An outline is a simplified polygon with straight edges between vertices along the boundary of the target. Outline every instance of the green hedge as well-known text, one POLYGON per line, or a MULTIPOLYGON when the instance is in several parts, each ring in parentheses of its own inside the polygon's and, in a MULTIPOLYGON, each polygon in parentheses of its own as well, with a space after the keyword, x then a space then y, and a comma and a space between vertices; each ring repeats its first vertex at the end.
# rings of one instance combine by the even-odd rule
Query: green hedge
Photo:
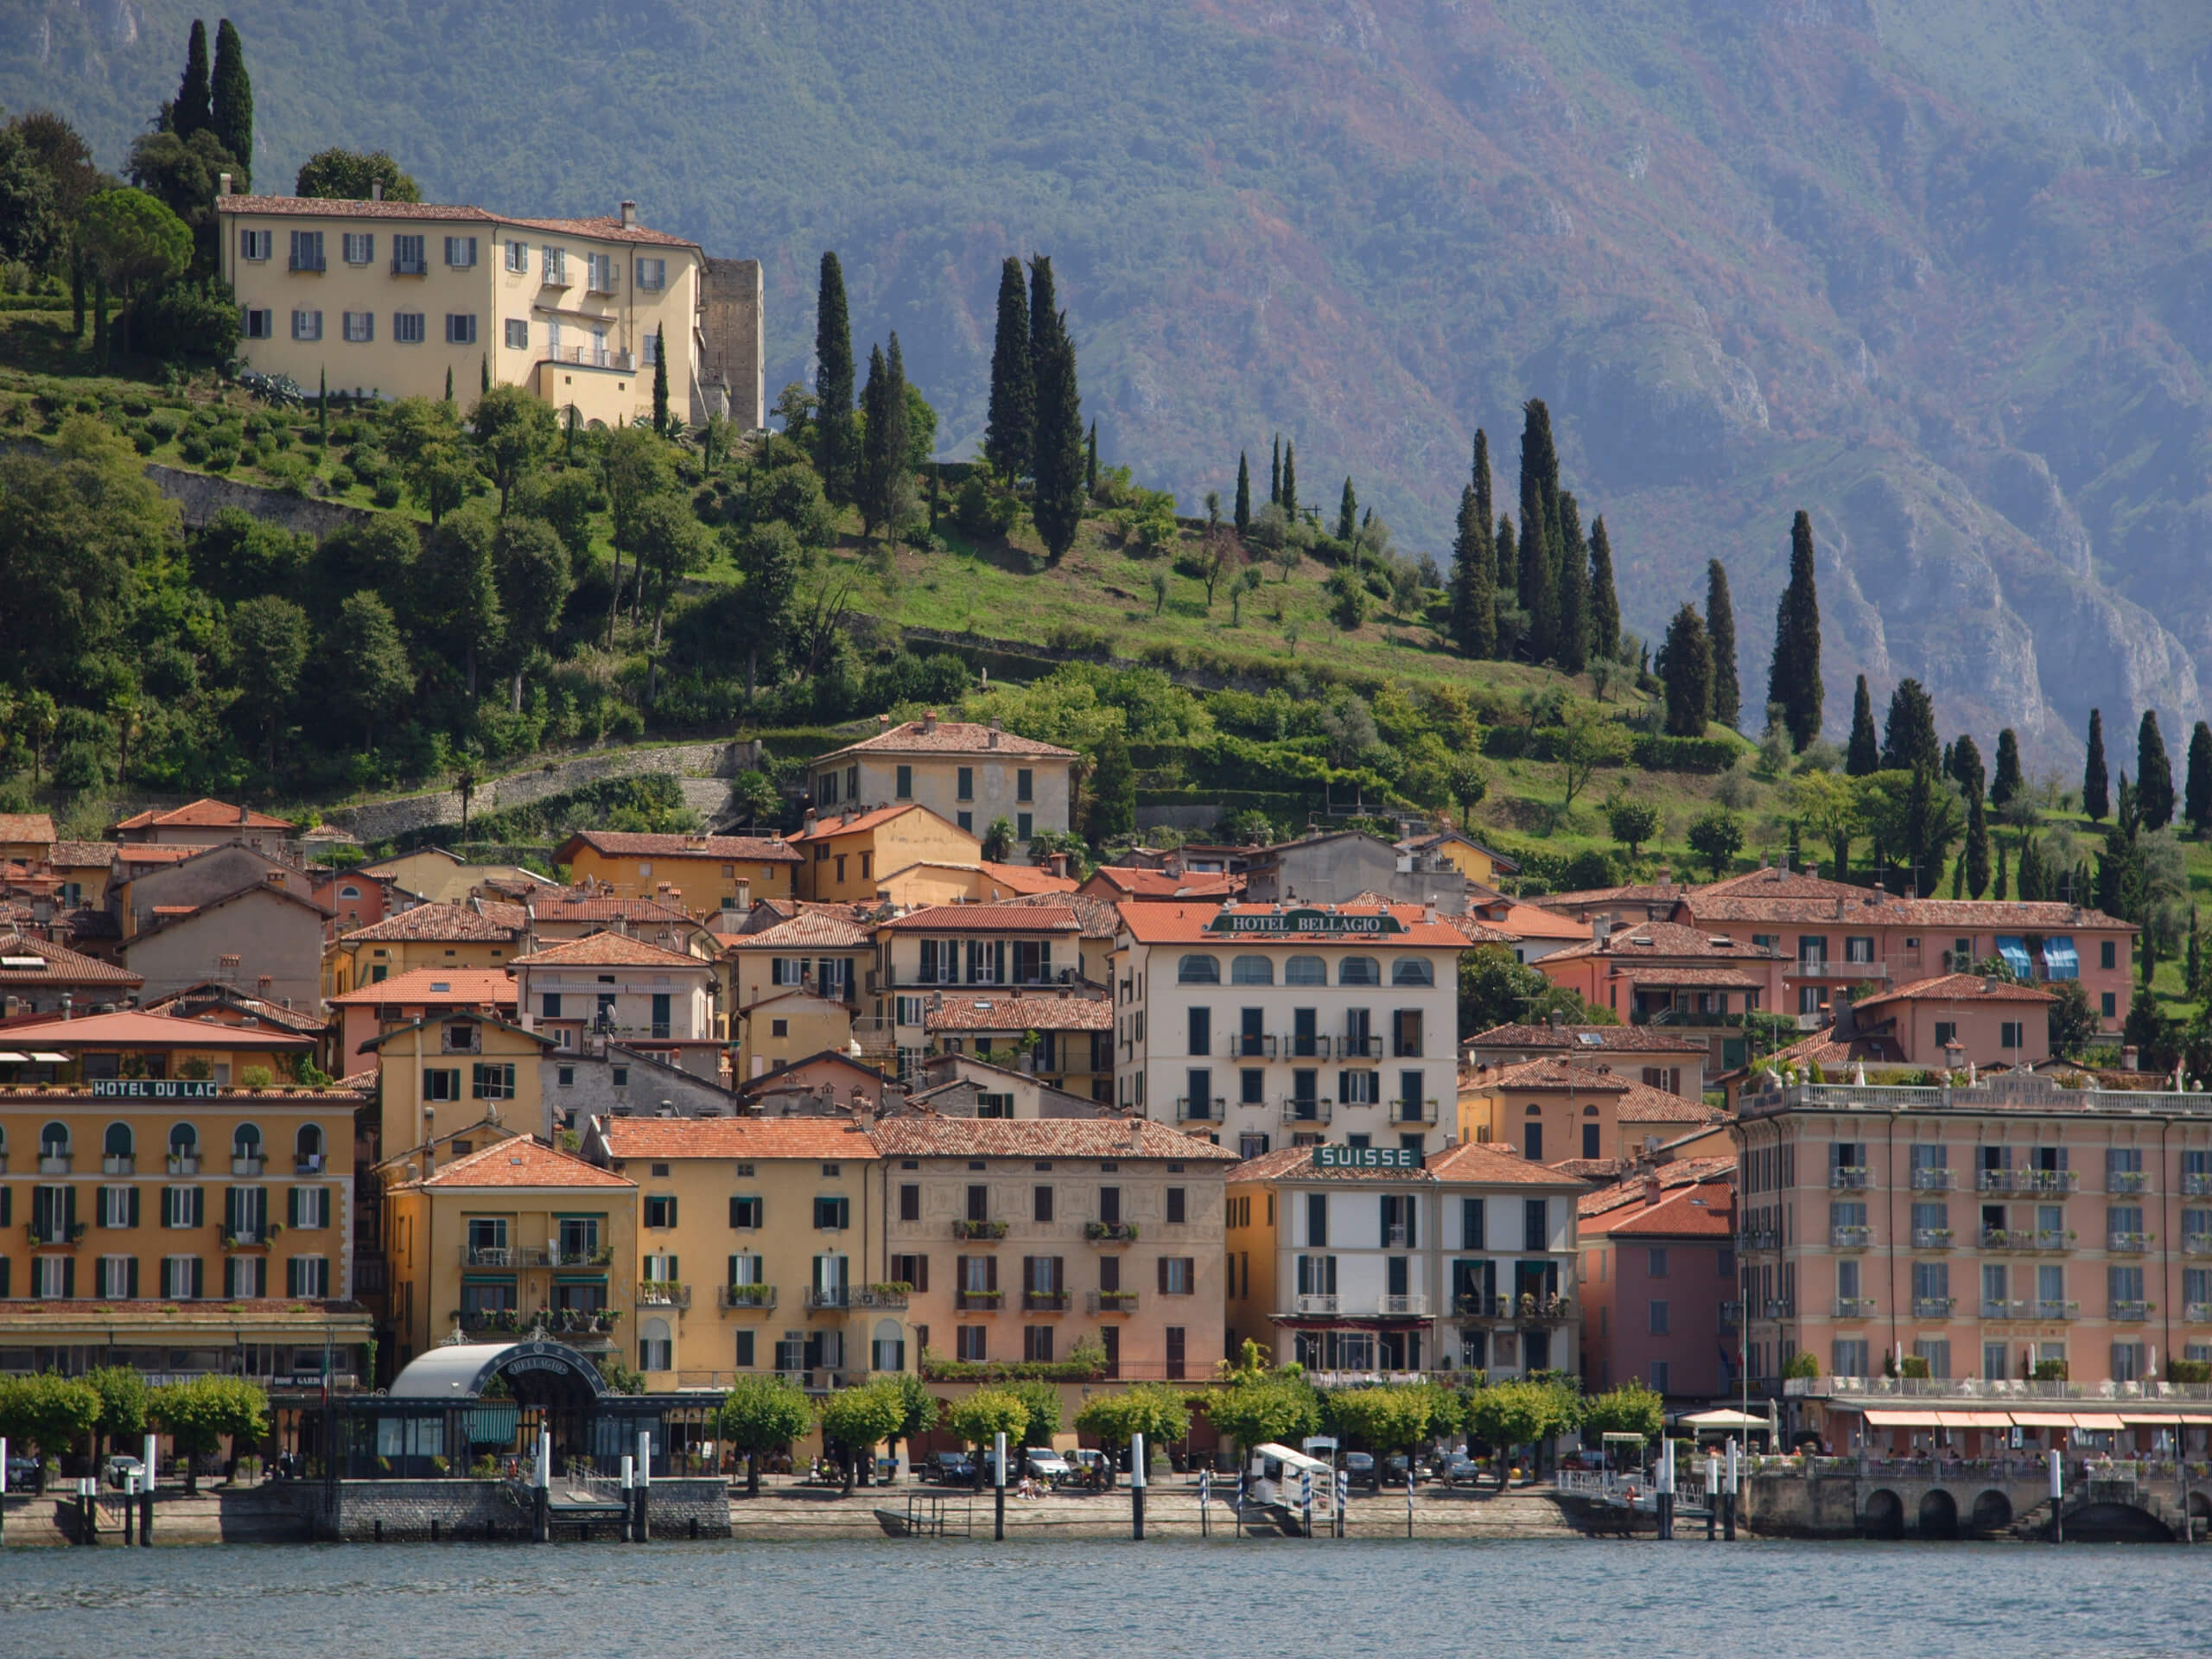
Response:
POLYGON ((1712 772, 1728 770, 1745 746, 1725 739, 1679 737, 1652 734, 1636 739, 1631 753, 1635 764, 1644 770, 1712 772))

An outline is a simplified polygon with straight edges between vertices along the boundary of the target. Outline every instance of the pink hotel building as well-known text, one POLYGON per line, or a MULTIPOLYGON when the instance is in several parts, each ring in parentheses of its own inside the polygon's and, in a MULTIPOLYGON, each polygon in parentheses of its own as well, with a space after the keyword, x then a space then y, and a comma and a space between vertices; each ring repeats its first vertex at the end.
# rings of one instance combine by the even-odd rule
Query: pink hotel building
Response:
POLYGON ((1769 1389, 1795 1354, 1810 1351, 1821 1375, 1808 1391, 1837 1407, 1891 1363, 1923 1359, 1936 1392, 1955 1379, 1974 1395, 1992 1382, 2058 1376, 2090 1395, 2149 1392, 2170 1358, 2212 1359, 2212 1094, 2069 1090, 2038 1074, 1998 1074, 1973 1087, 1771 1086, 1739 1102, 1740 1280, 1750 1376, 1769 1389))

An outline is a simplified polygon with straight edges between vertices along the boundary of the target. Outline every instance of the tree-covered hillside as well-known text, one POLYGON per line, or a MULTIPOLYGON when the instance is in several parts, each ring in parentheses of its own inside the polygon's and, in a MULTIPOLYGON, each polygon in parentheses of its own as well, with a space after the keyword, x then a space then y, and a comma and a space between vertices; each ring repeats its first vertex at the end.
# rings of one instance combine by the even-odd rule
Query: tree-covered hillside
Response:
MULTIPOLYGON (((2017 728, 2031 766, 2057 764, 2093 705, 2161 708, 2171 730, 2197 718, 2212 661, 2212 604, 2189 575, 2207 527, 2205 370, 2212 362, 2212 297, 2199 240, 2212 194, 2204 138, 2212 15, 2183 0, 1962 0, 1943 6, 1482 0, 1284 8, 1264 0, 1119 0, 1007 14, 972 0, 871 0, 871 4, 676 0, 649 9, 238 0, 257 77, 257 178, 283 188, 307 155, 334 142, 392 151, 436 195, 550 213, 599 211, 635 195, 652 222, 768 262, 772 386, 808 370, 815 252, 844 248, 859 330, 901 335, 910 373, 941 410, 944 453, 967 454, 981 434, 995 263, 1008 247, 1058 254, 1085 365, 1085 403, 1111 452, 1191 505, 1279 431, 1296 439, 1317 506, 1346 473, 1404 542, 1443 554, 1472 429, 1504 430, 1531 393, 1561 410, 1560 450, 1613 527, 1628 621, 1652 638, 1715 553, 1729 562, 1745 617, 1770 618, 1784 578, 1776 504, 1808 505, 1820 528, 1834 666, 1867 672, 1878 693, 1916 675, 1965 722, 2017 728)), ((25 0, 0 67, 0 104, 53 104, 88 126, 110 167, 175 82, 190 9, 171 0, 25 0)))

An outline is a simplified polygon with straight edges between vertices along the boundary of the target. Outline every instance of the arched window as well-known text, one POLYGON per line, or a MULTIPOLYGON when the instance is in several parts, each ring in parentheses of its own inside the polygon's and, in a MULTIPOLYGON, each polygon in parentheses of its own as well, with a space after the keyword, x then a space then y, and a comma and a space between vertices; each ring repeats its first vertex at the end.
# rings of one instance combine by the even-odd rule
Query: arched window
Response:
POLYGON ((648 1372, 664 1372, 672 1370, 672 1341, 670 1325, 665 1319, 656 1318, 645 1320, 640 1335, 640 1370, 648 1372))
POLYGON ((1181 957, 1179 966, 1178 982, 1185 984, 1220 984, 1220 965, 1217 957, 1204 954, 1188 954, 1181 957))
POLYGON ((1393 961, 1391 982, 1395 986, 1413 986, 1431 987, 1435 982, 1433 964, 1426 958, 1400 957, 1393 961))
POLYGON ((1585 1107, 1582 1114, 1584 1117, 1594 1119, 1600 1116, 1599 1109, 1596 1105, 1592 1104, 1585 1107))
POLYGON ((346 885, 339 889, 341 899, 354 899, 360 898, 360 890, 357 886, 346 885))
POLYGON ((1284 982, 1285 985, 1326 985, 1327 978, 1325 959, 1315 956, 1292 956, 1285 963, 1284 982))
POLYGON ((197 1135, 195 1128, 190 1122, 179 1122, 173 1126, 168 1137, 168 1151, 173 1156, 191 1156, 197 1153, 197 1135))
POLYGON ((1347 957, 1339 961, 1338 984, 1344 986, 1376 986, 1381 983, 1379 964, 1376 959, 1370 957, 1347 957))
POLYGON ((135 1144, 132 1130, 128 1124, 118 1121, 108 1126, 105 1133, 103 1146, 104 1157, 131 1158, 134 1154, 135 1144))
POLYGON ((1271 958, 1257 955, 1240 955, 1231 960, 1231 982, 1236 984, 1269 985, 1274 984, 1274 966, 1271 958))
POLYGON ((1527 1115, 1530 1117, 1536 1117, 1541 1116, 1541 1109, 1539 1104, 1533 1103, 1527 1107, 1527 1115))
POLYGON ((40 1130, 40 1158, 65 1158, 70 1155, 71 1144, 69 1132, 66 1124, 57 1121, 48 1122, 40 1130))
POLYGON ((296 1137, 296 1160, 300 1166, 312 1170, 320 1169, 325 1146, 323 1131, 319 1126, 310 1123, 301 1126, 296 1137))
POLYGON ((257 1159, 262 1156, 262 1137, 257 1127, 251 1123, 239 1124, 234 1131, 232 1154, 234 1159, 257 1159))

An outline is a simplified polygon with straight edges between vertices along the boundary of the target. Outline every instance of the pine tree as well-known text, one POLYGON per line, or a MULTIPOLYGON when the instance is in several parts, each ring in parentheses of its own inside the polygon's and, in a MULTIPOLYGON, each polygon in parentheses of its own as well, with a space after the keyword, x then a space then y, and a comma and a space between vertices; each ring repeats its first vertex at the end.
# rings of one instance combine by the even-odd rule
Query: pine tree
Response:
POLYGON ((669 394, 665 324, 657 333, 654 372, 652 391, 653 426, 656 432, 665 435, 669 429, 669 394))
POLYGON ((1356 535, 1357 528, 1357 504, 1351 477, 1346 476, 1341 494, 1335 531, 1336 540, 1351 544, 1356 535))
POLYGON ((1558 658, 1563 672, 1580 674, 1587 664, 1590 632, 1590 596, 1589 557, 1580 520, 1579 505, 1571 492, 1560 491, 1558 499, 1560 545, 1558 588, 1560 616, 1558 658))
POLYGON ((2184 810, 2188 823, 2201 840, 2212 830, 2212 728, 2201 721, 2196 722, 2192 733, 2187 764, 2184 810))
MULTIPOLYGON (((1618 658, 1620 648, 1620 613, 1615 582, 1613 560, 1605 519, 1601 515, 1593 523, 1591 533, 1590 560, 1592 656, 1610 660, 1618 658)), ((1733 653, 1730 653, 1732 683, 1733 653)))
POLYGON ((1282 505, 1282 442, 1278 433, 1271 440, 1271 469, 1269 499, 1272 503, 1279 506, 1282 505))
POLYGON ((1986 786, 1985 768, 1978 747, 1970 734, 1962 734, 1951 747, 1947 764, 1948 773, 1957 781, 1963 790, 1983 791, 1986 786))
POLYGON ((1521 447, 1519 600, 1527 618, 1528 655, 1534 662, 1555 658, 1560 651, 1558 575, 1557 460, 1547 408, 1542 400, 1531 398, 1524 405, 1524 425, 1521 447))
POLYGON ((2005 901, 2008 895, 2008 878, 2006 866, 2006 849, 2000 841, 1997 846, 1997 860, 1992 898, 1996 902, 2005 901))
POLYGON ((1796 751, 1802 752, 1820 733, 1824 700, 1821 666, 1821 637, 1813 534, 1808 512, 1799 509, 1793 522, 1790 579, 1778 604, 1775 646, 1770 669, 1768 702, 1782 705, 1783 723, 1796 751))
POLYGON ((1879 748, 1871 710, 1871 699, 1866 679, 1863 674, 1857 677, 1852 728, 1847 755, 1846 773, 1854 778, 1869 775, 1880 769, 1879 748))
POLYGON ((250 78, 245 66, 242 41, 238 30, 227 18, 219 23, 212 76, 209 126, 246 176, 236 181, 242 189, 249 184, 253 163, 254 104, 250 78))
POLYGON ((826 497, 840 506, 853 500, 857 459, 852 419, 855 372, 846 292, 837 254, 825 250, 820 263, 816 347, 817 445, 816 460, 826 497))
POLYGON ((1086 496, 1093 498, 1096 496, 1098 459, 1097 423, 1095 417, 1090 426, 1086 440, 1084 470, 1084 484, 1086 496))
POLYGON ((1477 659, 1491 658, 1497 652, 1495 548, 1489 509, 1490 487, 1486 435, 1478 429, 1476 436, 1471 481, 1463 487, 1454 545, 1452 593, 1452 626, 1454 641, 1464 656, 1477 659))
POLYGON ((2017 736, 2012 728, 2005 728, 1999 733, 1994 771, 1989 792, 1991 804, 2001 808, 2010 803, 2024 788, 2017 736))
POLYGON ((188 138, 193 132, 208 127, 212 120, 212 96, 207 38, 203 21, 194 19, 189 31, 188 60, 177 97, 170 111, 169 128, 180 138, 188 138))
POLYGON ((1886 770, 1909 771, 1925 766, 1942 774, 1942 746, 1936 732, 1932 702, 1917 679, 1909 677, 1900 682, 1894 692, 1886 719, 1880 765, 1886 770))
POLYGON ((1283 447, 1281 503, 1286 513, 1294 518, 1298 511, 1297 490, 1294 460, 1294 444, 1287 439, 1283 447))
POLYGON ((1665 690, 1666 730, 1670 736, 1703 737, 1712 702, 1714 668, 1709 639, 1694 607, 1685 602, 1669 625, 1656 666, 1665 690))
POLYGON ((1036 371, 1037 417, 1033 465, 1034 521, 1052 559, 1062 558, 1073 543, 1082 516, 1083 434, 1076 355, 1062 313, 1049 310, 1040 328, 1038 304, 1051 302, 1052 289, 1049 259, 1040 256, 1032 262, 1032 359, 1036 371))
POLYGON ((2107 765, 2100 709, 2091 709, 2082 789, 2082 809, 2094 823, 2101 822, 2111 810, 2107 765))
POLYGON ((1968 791, 1968 808, 1964 857, 1967 887, 1973 899, 1980 899, 1989 886, 1991 842, 1983 794, 1978 784, 1968 791))
POLYGON ((1002 263, 983 455, 996 473, 1009 482, 1027 473, 1033 447, 1035 397, 1027 289, 1020 259, 1009 256, 1002 263))
POLYGON ((1713 559, 1708 562, 1706 622, 1714 659, 1713 720, 1732 730, 1737 728, 1740 715, 1741 696, 1738 669, 1732 605, 1726 569, 1719 560, 1713 559))
POLYGON ((1248 455, 1240 451, 1233 519, 1237 534, 1241 539, 1249 534, 1251 517, 1250 480, 1248 455))
POLYGON ((2145 709, 2139 728, 2137 796, 2143 827, 2154 832, 2171 823, 2176 804, 2170 760, 2154 709, 2145 709))

